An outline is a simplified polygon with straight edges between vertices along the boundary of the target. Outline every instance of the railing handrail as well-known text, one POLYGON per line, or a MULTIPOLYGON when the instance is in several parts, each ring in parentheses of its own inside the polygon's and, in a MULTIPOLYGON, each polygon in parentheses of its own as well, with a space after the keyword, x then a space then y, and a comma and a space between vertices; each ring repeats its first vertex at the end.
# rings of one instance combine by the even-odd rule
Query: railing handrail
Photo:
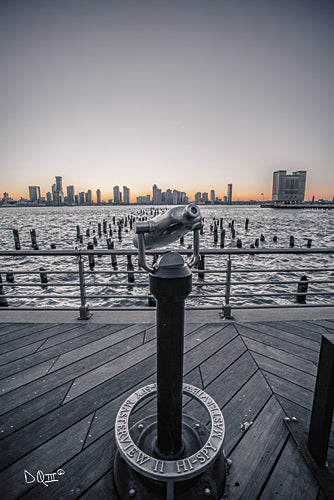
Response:
MULTIPOLYGON (((148 279, 144 281, 140 279, 137 283, 132 283, 134 276, 149 274, 140 268, 135 270, 131 262, 131 256, 138 257, 138 250, 129 248, 115 249, 101 249, 95 248, 91 250, 81 249, 58 249, 36 250, 32 249, 18 250, 0 250, 0 257, 22 257, 26 256, 39 257, 75 257, 73 264, 77 269, 52 270, 53 264, 43 264, 51 269, 42 268, 31 270, 22 270, 23 262, 21 269, 17 271, 10 269, 4 270, 0 269, 0 274, 7 274, 6 283, 0 282, 0 305, 4 305, 4 301, 8 299, 23 299, 27 298, 36 299, 71 299, 80 300, 80 319, 88 319, 90 315, 87 299, 126 299, 149 298, 150 294, 134 294, 110 293, 106 290, 101 293, 93 291, 87 294, 87 287, 99 286, 104 288, 122 286, 148 286, 148 279), (94 265, 83 267, 87 256, 89 264, 94 260, 93 256, 110 256, 113 269, 94 269, 94 265), (91 283, 91 275, 104 274, 124 276, 128 275, 128 284, 120 281, 91 283), (24 293, 15 295, 11 293, 7 294, 7 289, 11 287, 39 286, 44 289, 42 295, 28 294, 24 293), (63 281, 54 282, 42 281, 42 274, 73 274, 78 281, 68 283, 63 281), (8 278, 8 274, 18 275, 29 274, 36 275, 40 274, 41 283, 31 282, 25 282, 15 283, 8 278), (79 297, 66 294, 65 289, 63 295, 50 290, 51 286, 62 287, 77 287, 80 293, 79 297), (127 269, 122 259, 123 269, 117 269, 116 256, 129 256, 127 269), (45 290, 49 286, 49 292, 45 290)), ((305 290, 299 288, 301 281, 284 280, 278 281, 273 278, 266 280, 235 280, 232 276, 244 273, 300 273, 311 272, 318 273, 334 271, 330 266, 324 267, 310 268, 307 264, 299 269, 288 268, 282 263, 286 267, 270 268, 252 268, 250 264, 245 268, 232 266, 232 257, 248 255, 252 256, 271 255, 321 255, 334 254, 334 247, 306 248, 286 247, 284 248, 206 248, 199 250, 203 261, 193 273, 199 276, 195 286, 218 286, 225 287, 218 293, 208 291, 201 295, 197 295, 196 291, 189 295, 194 298, 202 297, 206 298, 219 297, 223 300, 222 310, 225 318, 231 318, 231 308, 240 309, 238 303, 230 305, 230 298, 239 297, 281 297, 296 296, 299 305, 285 307, 301 307, 300 299, 306 296, 305 290), (203 269, 205 256, 219 256, 226 257, 225 264, 216 269, 203 269), (231 293, 231 286, 265 285, 264 290, 260 293, 254 293, 250 290, 246 293, 231 293), (296 291, 285 290, 268 293, 266 285, 288 285, 299 284, 296 291), (225 281, 204 282, 205 273, 225 273, 225 281)), ((312 296, 332 297, 334 294, 331 289, 307 290, 308 285, 323 284, 334 285, 334 280, 327 279, 319 280, 308 277, 306 287, 307 295, 312 296)), ((183 255, 191 255, 193 250, 182 248, 147 250, 147 254, 154 257, 167 251, 173 250, 183 255)), ((251 306, 247 302, 242 308, 284 307, 280 304, 255 304, 251 306)), ((9 267, 16 267, 16 262, 10 262, 9 267)), ((27 309, 23 307, 9 307, 9 309, 27 309)), ((111 307, 116 310, 118 306, 116 301, 111 307)), ((209 310, 212 306, 198 307, 209 310)), ((64 309, 64 307, 54 307, 54 309, 64 309)), ((334 304, 325 304, 333 308, 334 304)), ((307 304, 307 308, 315 305, 307 304)), ((138 311, 143 306, 137 306, 138 311)), ((100 310, 98 306, 93 310, 100 310)), ((129 309, 128 305, 122 308, 129 309)))
MULTIPOLYGON (((334 247, 313 247, 309 248, 299 247, 283 247, 281 248, 257 248, 253 249, 239 248, 227 248, 221 249, 203 248, 199 251, 201 255, 249 255, 272 254, 325 254, 334 253, 334 247)), ((107 255, 133 255, 138 256, 138 250, 130 249, 100 249, 88 250, 84 249, 42 250, 0 250, 0 256, 72 256, 107 255)), ((192 249, 169 248, 171 249, 165 249, 147 250, 146 253, 152 256, 163 253, 167 251, 176 251, 182 255, 192 255, 192 249)))

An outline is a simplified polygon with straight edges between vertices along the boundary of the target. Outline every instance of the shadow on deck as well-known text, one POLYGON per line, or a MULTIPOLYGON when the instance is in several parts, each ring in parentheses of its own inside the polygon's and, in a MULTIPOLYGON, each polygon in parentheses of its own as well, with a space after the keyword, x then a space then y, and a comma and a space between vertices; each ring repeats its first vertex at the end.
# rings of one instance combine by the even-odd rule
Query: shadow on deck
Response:
MULTIPOLYGON (((84 322, 68 323, 0 323, 1 414, 0 429, 2 440, 1 469, 2 499, 29 498, 38 499, 115 498, 112 479, 115 416, 124 399, 138 388, 155 381, 155 328, 153 323, 105 324, 84 322), (58 481, 37 484, 37 470, 49 475, 61 469, 66 473, 52 476, 58 481)), ((334 480, 334 437, 332 432, 328 454, 329 468, 319 472, 302 454, 307 438, 322 333, 334 333, 334 320, 300 321, 186 323, 184 370, 185 381, 203 389, 216 400, 223 412, 226 425, 224 445, 225 455, 233 461, 227 478, 226 499, 323 499, 332 494, 334 480), (284 419, 288 416, 298 419, 287 424, 284 419)))

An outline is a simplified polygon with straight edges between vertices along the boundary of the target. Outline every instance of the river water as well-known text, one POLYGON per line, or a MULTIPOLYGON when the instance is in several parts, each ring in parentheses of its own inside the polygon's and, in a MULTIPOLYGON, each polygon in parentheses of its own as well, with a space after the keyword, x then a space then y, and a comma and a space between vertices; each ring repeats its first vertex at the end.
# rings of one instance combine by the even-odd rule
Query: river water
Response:
MULTIPOLYGON (((58 249, 87 248, 87 244, 95 235, 98 249, 107 249, 107 236, 112 238, 115 249, 133 248, 132 233, 128 220, 122 231, 121 240, 118 235, 118 223, 121 219, 151 217, 158 211, 164 211, 166 207, 131 206, 35 207, 1 207, 0 248, 4 250, 14 250, 13 229, 18 229, 22 249, 31 249, 30 230, 35 228, 39 250, 50 249, 51 242, 58 249), (103 225, 104 220, 107 227, 107 233, 99 237, 98 224, 103 225), (84 239, 82 245, 77 239, 77 224, 84 239), (89 229, 89 237, 85 235, 89 229)), ((242 241, 243 248, 248 248, 259 238, 259 248, 287 248, 290 243, 290 236, 294 237, 295 248, 306 247, 308 239, 312 239, 312 247, 334 247, 334 210, 292 209, 275 209, 241 205, 223 206, 200 206, 204 222, 204 228, 200 240, 201 249, 220 249, 220 229, 218 233, 218 242, 215 244, 213 227, 222 219, 225 232, 225 248, 235 248, 238 238, 242 241), (234 220, 235 238, 232 237, 230 226, 234 220), (245 229, 245 219, 249 219, 248 230, 245 229)), ((232 256, 232 305, 259 304, 295 304, 296 284, 286 284, 288 280, 297 282, 304 273, 311 280, 334 280, 334 254, 293 256, 283 254, 263 256, 232 256), (289 297, 274 297, 272 293, 292 293, 289 297), (287 268, 299 269, 295 274, 278 270, 287 268), (263 271, 259 273, 240 272, 247 269, 263 271), (280 281, 275 287, 268 282, 272 280, 280 281), (310 268, 317 268, 319 272, 308 272, 310 268), (271 273, 271 269, 277 269, 278 273, 271 273), (265 283, 254 284, 254 280, 265 283), (242 284, 246 281, 253 284, 242 284)), ((118 257, 118 274, 112 274, 110 256, 95 259, 94 273, 87 275, 87 293, 91 295, 102 293, 110 295, 109 299, 89 298, 90 307, 119 306, 147 306, 147 274, 136 275, 135 284, 128 284, 127 275, 119 272, 126 269, 126 257, 118 257), (107 271, 101 275, 96 271, 107 271)), ((224 285, 209 286, 213 283, 222 283, 226 275, 217 271, 226 269, 226 256, 205 256, 205 268, 216 270, 214 274, 206 274, 203 280, 194 275, 193 291, 186 304, 192 306, 221 305, 225 291, 224 285)), ((21 306, 78 306, 77 291, 71 286, 63 288, 50 285, 46 288, 34 287, 3 287, 6 294, 36 295, 40 298, 23 297, 19 299, 9 298, 10 305, 21 306), (61 293, 69 298, 50 297, 61 293), (40 297, 46 297, 41 303, 40 297)), ((42 266, 47 270, 67 271, 61 275, 53 275, 49 282, 72 282, 78 279, 68 272, 77 269, 76 258, 42 257, 0 257, 3 283, 8 270, 38 270, 42 266)), ((39 274, 29 275, 15 275, 15 283, 39 283, 39 274)), ((310 284, 308 292, 334 292, 332 284, 310 284)), ((333 296, 308 296, 308 302, 332 304, 333 296)), ((175 249, 188 248, 192 243, 192 234, 187 234, 184 239, 184 245, 174 244, 175 249)), ((133 259, 137 271, 137 260, 133 259)))

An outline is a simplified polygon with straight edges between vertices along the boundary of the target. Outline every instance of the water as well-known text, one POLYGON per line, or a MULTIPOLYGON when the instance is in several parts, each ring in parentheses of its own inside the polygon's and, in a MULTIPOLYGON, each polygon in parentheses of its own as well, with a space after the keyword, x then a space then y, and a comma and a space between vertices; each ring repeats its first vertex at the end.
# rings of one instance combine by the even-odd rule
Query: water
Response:
MULTIPOLYGON (((87 242, 96 236, 99 249, 107 249, 106 239, 109 235, 110 224, 115 249, 133 248, 131 231, 128 225, 123 228, 121 242, 118 237, 117 221, 128 216, 152 218, 155 210, 166 210, 166 207, 122 206, 84 206, 86 207, 1 208, 0 241, 1 249, 14 250, 13 229, 19 229, 21 249, 31 249, 30 230, 35 228, 39 249, 50 249, 50 244, 54 243, 57 249, 87 248, 87 242), (98 224, 106 220, 108 233, 98 236, 98 224), (77 242, 77 224, 83 236, 83 245, 77 242), (88 228, 91 236, 85 237, 88 228)), ((214 233, 210 228, 222 218, 226 233, 225 248, 235 248, 237 239, 241 239, 244 248, 249 248, 262 234, 265 239, 259 242, 260 248, 289 248, 290 236, 294 237, 295 247, 306 247, 307 239, 312 239, 312 247, 334 247, 334 210, 262 209, 258 206, 208 206, 200 207, 204 220, 204 232, 200 240, 201 249, 220 248, 220 235, 218 230, 218 244, 214 243, 214 233), (229 226, 234 219, 235 238, 232 238, 229 226), (246 217, 249 221, 248 231, 244 230, 246 217), (275 235, 278 243, 272 242, 275 235)), ((231 300, 232 304, 290 304, 295 302, 295 297, 272 297, 273 292, 296 292, 296 284, 285 284, 289 280, 298 281, 303 272, 293 274, 280 271, 274 275, 266 270, 272 269, 293 268, 304 270, 309 279, 333 280, 334 255, 306 255, 300 256, 278 255, 232 257, 232 270, 263 269, 263 273, 233 273, 232 295, 240 294, 231 300), (305 270, 309 268, 327 268, 327 272, 311 273, 305 270), (259 281, 266 283, 259 285, 239 284, 246 280, 250 282, 259 281), (280 282, 275 288, 268 282, 273 279, 280 282), (252 293, 261 294, 257 297, 251 297, 252 293)), ((48 270, 67 271, 63 274, 51 276, 53 282, 64 282, 70 284, 64 288, 49 285, 45 290, 38 287, 5 287, 6 294, 35 294, 46 297, 62 293, 70 298, 47 298, 41 303, 35 298, 8 299, 13 306, 78 306, 77 289, 69 285, 77 278, 69 270, 77 270, 76 258, 42 257, 28 257, 0 258, 0 269, 4 271, 21 269, 38 271, 41 265, 48 270)), ((95 272, 87 276, 87 294, 104 293, 115 296, 106 300, 89 298, 90 306, 147 306, 147 274, 136 275, 135 286, 129 285, 125 274, 95 273, 100 270, 112 271, 109 257, 95 258, 95 272), (143 297, 130 299, 119 297, 126 294, 133 297, 139 295, 143 297)), ((224 285, 208 286, 211 282, 224 282, 225 274, 205 274, 204 280, 194 277, 192 297, 187 300, 187 305, 222 305, 224 285)), ((226 256, 205 256, 205 267, 216 270, 226 269, 226 256)), ((27 276, 18 274, 15 278, 15 283, 39 283, 39 274, 27 276)), ((332 296, 309 296, 308 303, 332 303, 332 296)), ((324 284, 309 285, 309 292, 333 290, 333 285, 324 284)), ((189 247, 192 243, 192 234, 187 234, 182 247, 177 243, 172 246, 176 249, 189 247)), ((118 271, 126 270, 126 257, 118 257, 118 271)), ((136 270, 138 263, 133 259, 136 270)))

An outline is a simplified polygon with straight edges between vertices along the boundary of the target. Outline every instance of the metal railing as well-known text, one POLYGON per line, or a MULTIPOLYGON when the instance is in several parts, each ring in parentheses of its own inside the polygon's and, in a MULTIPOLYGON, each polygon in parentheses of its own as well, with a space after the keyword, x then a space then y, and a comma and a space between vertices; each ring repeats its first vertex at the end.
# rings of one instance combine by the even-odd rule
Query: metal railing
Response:
MULTIPOLYGON (((133 264, 131 259, 139 257, 137 250, 126 249, 120 250, 92 250, 38 250, 0 251, 0 306, 15 310, 40 309, 79 310, 79 319, 88 319, 92 310, 142 310, 154 305, 154 298, 149 294, 148 273, 133 264), (106 256, 110 259, 108 264, 105 260, 106 256), (116 262, 119 257, 123 262, 116 262), (129 305, 135 301, 136 305, 129 305)), ((199 267, 193 270, 193 290, 189 297, 187 309, 220 309, 224 318, 231 318, 233 309, 296 307, 333 307, 334 283, 334 247, 324 248, 264 248, 246 249, 242 248, 204 249, 200 251, 201 261, 199 267), (204 266, 204 259, 212 260, 211 267, 204 266)), ((192 255, 191 249, 177 249, 180 254, 192 255)), ((148 251, 147 255, 157 259, 158 251, 148 251)))

